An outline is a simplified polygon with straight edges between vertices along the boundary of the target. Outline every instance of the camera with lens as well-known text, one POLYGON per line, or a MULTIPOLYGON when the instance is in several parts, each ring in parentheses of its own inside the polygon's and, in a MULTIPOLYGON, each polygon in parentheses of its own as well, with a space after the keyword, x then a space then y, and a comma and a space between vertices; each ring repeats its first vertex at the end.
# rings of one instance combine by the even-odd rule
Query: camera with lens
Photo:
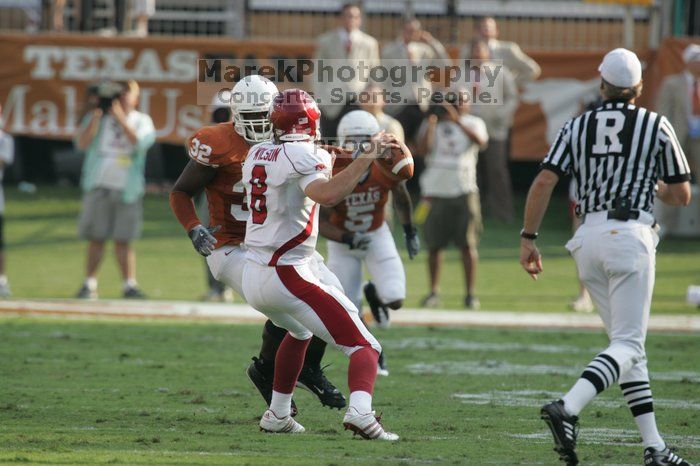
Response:
POLYGON ((444 105, 446 104, 452 105, 456 110, 459 106, 459 96, 454 92, 435 91, 432 95, 430 101, 430 106, 428 112, 430 114, 436 115, 438 118, 447 115, 447 110, 444 105))
POLYGON ((119 83, 112 81, 104 81, 97 86, 96 91, 97 99, 98 97, 97 107, 106 113, 113 105, 113 101, 121 96, 125 88, 119 83))

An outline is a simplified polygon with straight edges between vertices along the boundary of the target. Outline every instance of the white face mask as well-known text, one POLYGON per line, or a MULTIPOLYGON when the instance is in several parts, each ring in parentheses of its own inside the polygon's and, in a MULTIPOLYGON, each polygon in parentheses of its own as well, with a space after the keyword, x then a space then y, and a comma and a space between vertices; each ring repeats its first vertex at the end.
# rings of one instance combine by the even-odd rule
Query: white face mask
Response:
POLYGON ((256 143, 265 141, 270 139, 272 132, 272 125, 266 113, 257 111, 253 112, 235 111, 233 117, 234 127, 237 133, 247 141, 256 143))

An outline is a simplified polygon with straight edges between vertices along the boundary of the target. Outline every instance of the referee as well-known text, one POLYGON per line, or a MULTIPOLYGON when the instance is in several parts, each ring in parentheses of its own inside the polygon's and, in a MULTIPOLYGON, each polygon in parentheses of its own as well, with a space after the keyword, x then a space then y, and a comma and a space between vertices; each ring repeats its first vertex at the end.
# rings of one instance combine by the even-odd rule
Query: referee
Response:
POLYGON ((657 429, 644 347, 655 275, 655 249, 658 241, 652 209, 655 197, 670 205, 686 205, 690 202, 689 169, 685 156, 670 124, 664 116, 634 105, 642 90, 642 68, 637 56, 629 50, 619 48, 607 53, 600 66, 602 106, 568 121, 560 131, 528 193, 521 237, 520 264, 535 280, 543 270, 541 255, 535 243, 537 233, 555 185, 562 176, 572 174, 576 196, 576 213, 583 223, 566 246, 575 259, 580 277, 594 300, 611 344, 593 359, 573 386, 562 398, 542 407, 540 416, 548 425, 554 437, 555 450, 567 465, 579 464, 575 450, 578 430, 578 415, 595 396, 618 381, 643 439, 645 465, 691 465, 669 450, 657 429))

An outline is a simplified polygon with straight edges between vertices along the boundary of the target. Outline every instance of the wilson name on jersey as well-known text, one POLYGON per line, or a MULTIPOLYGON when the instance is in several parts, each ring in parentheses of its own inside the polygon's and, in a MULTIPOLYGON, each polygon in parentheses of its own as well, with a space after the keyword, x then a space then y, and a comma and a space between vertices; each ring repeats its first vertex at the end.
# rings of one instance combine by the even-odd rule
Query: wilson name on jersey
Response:
POLYGON ((290 142, 279 144, 272 142, 263 142, 250 149, 243 168, 243 178, 248 196, 248 205, 251 215, 247 224, 245 244, 248 248, 248 260, 264 265, 298 265, 309 261, 314 254, 318 235, 318 205, 305 195, 304 191, 311 182, 321 179, 331 179, 332 156, 325 150, 309 142, 290 142))
MULTIPOLYGON (((376 230, 384 223, 385 215, 385 208, 390 192, 400 181, 393 180, 386 176, 374 162, 353 191, 343 201, 332 208, 330 221, 334 226, 350 232, 364 232, 376 230)), ((333 170, 334 175, 338 174, 353 161, 349 158, 337 158, 333 170)))
POLYGON ((242 180, 242 164, 249 150, 249 145, 234 129, 231 122, 200 128, 188 141, 188 154, 191 159, 200 164, 218 169, 216 175, 205 187, 208 204, 210 226, 220 225, 221 229, 214 235, 218 240, 217 247, 240 244, 244 242, 248 212, 244 187, 242 180))

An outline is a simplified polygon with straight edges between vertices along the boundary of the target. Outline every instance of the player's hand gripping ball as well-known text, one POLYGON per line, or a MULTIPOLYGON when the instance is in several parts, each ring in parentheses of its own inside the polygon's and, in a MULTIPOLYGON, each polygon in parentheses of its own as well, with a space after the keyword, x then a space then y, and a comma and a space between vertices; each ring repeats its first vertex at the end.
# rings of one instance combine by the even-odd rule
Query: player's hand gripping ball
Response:
POLYGON ((414 163, 412 155, 410 151, 406 145, 394 139, 392 146, 386 149, 375 162, 385 175, 392 179, 399 180, 407 180, 413 177, 414 171, 414 163))

